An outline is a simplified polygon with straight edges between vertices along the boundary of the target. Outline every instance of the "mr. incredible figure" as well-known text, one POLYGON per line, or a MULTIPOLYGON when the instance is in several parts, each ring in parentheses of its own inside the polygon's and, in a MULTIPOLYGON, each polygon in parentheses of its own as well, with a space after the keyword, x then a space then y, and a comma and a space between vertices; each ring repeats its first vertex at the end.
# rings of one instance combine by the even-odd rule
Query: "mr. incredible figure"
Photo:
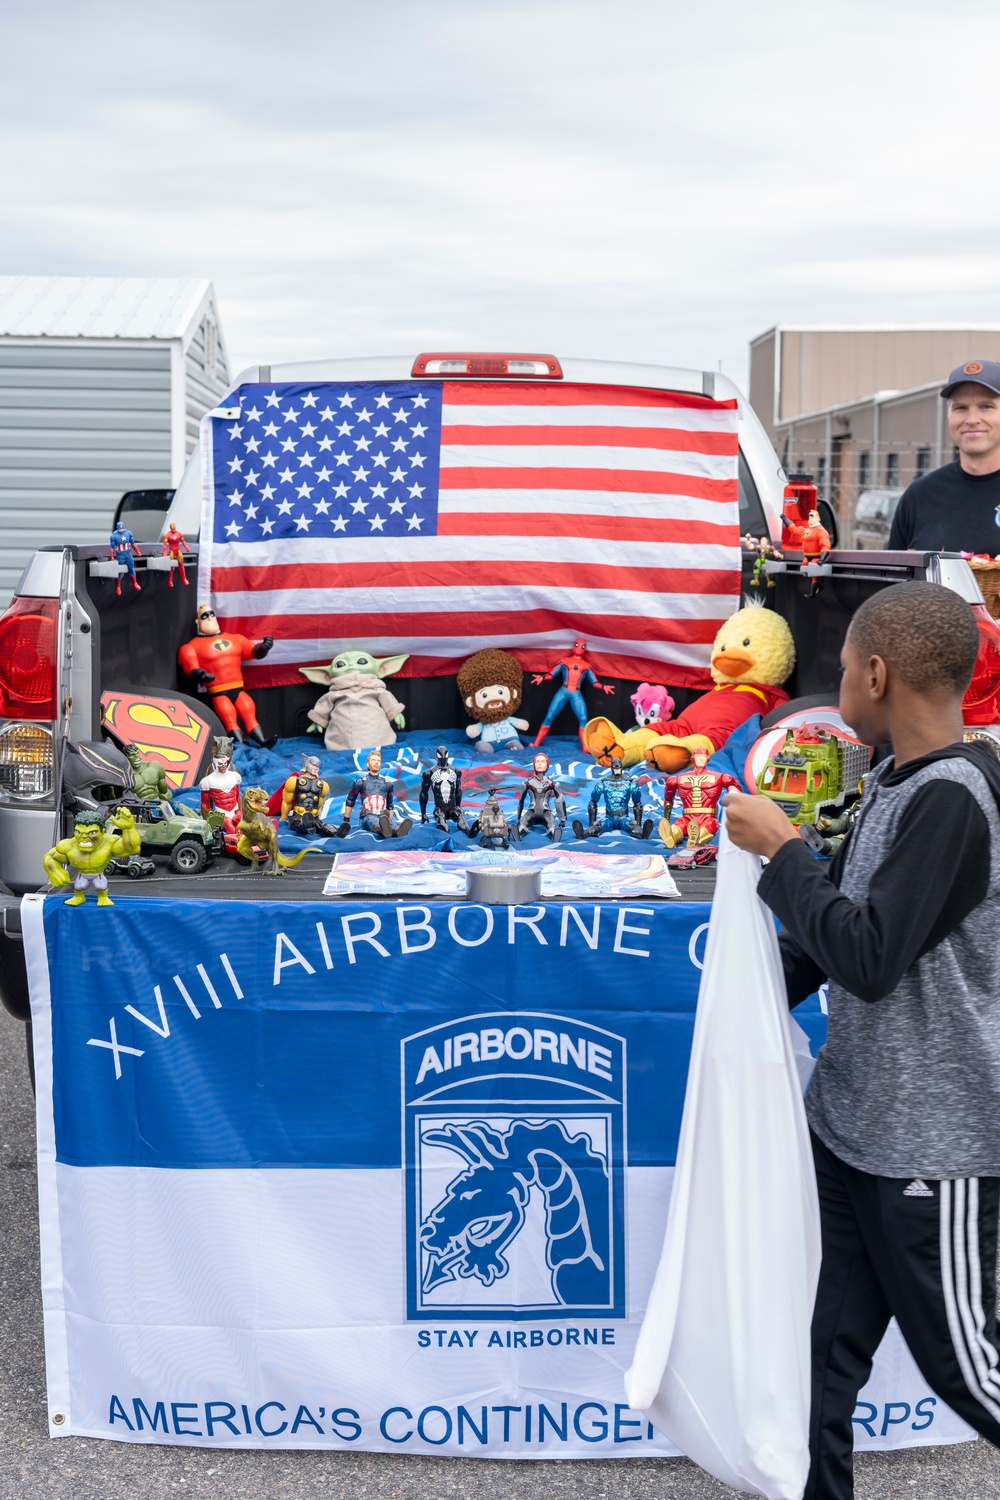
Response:
POLYGON ((573 827, 577 838, 600 836, 606 829, 628 832, 633 837, 644 839, 649 837, 654 826, 651 819, 642 820, 643 806, 639 780, 625 774, 620 756, 611 758, 611 773, 593 786, 588 805, 588 825, 585 829, 580 820, 574 820, 573 827), (607 813, 602 820, 597 817, 599 804, 603 799, 607 813))
POLYGON ((586 749, 582 732, 589 716, 583 695, 582 688, 589 683, 607 694, 615 692, 613 686, 599 683, 586 658, 586 642, 578 639, 573 645, 571 654, 560 659, 548 673, 532 675, 532 683, 537 685, 546 680, 563 680, 551 700, 546 714, 532 745, 536 747, 542 744, 558 714, 566 703, 570 704, 579 724, 581 746, 586 749))
MULTIPOLYGON (((131 531, 126 528, 123 521, 119 520, 109 538, 110 554, 111 559, 120 565, 124 563, 134 591, 142 591, 136 576, 134 557, 141 557, 142 554, 131 531)), ((121 574, 116 579, 116 595, 121 595, 121 574)))
POLYGON ((197 635, 182 646, 177 654, 180 667, 196 686, 207 688, 213 708, 230 734, 241 739, 240 720, 248 737, 263 745, 269 744, 257 721, 254 701, 245 691, 241 666, 243 659, 264 659, 273 647, 273 638, 267 635, 257 644, 240 634, 222 631, 214 611, 208 604, 200 604, 196 613, 197 635))
POLYGON ((666 778, 664 784, 664 804, 667 814, 660 820, 659 833, 665 844, 673 849, 686 835, 689 848, 709 843, 718 829, 717 808, 723 793, 730 788, 742 790, 740 782, 730 775, 706 769, 710 753, 706 747, 697 746, 691 751, 692 769, 666 778), (675 793, 679 797, 683 814, 671 825, 669 811, 675 793))
MULTIPOLYGON (((184 565, 184 553, 191 551, 184 536, 172 521, 162 539, 162 555, 171 559, 177 564, 182 584, 186 586, 188 582, 184 565)), ((174 587, 173 568, 168 574, 168 586, 174 587)))
POLYGON ((351 783, 345 802, 342 823, 337 831, 339 837, 345 837, 350 831, 350 820, 353 807, 360 797, 361 805, 359 821, 363 829, 386 838, 404 837, 412 828, 412 820, 405 817, 394 825, 392 819, 394 795, 391 783, 381 775, 382 756, 377 750, 370 753, 366 760, 366 772, 351 783))

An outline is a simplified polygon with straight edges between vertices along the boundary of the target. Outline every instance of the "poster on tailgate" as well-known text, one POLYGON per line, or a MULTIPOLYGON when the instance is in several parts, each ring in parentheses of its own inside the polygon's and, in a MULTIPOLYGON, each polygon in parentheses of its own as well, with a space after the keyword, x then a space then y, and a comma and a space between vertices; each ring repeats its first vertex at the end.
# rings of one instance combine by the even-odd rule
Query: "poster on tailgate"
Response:
MULTIPOLYGON (((158 1444, 352 1449, 500 1458, 666 1456, 676 1451, 625 1399, 623 1384, 663 1239, 709 909, 692 903, 571 901, 512 908, 351 898, 317 903, 121 900, 110 910, 29 895, 21 907, 32 997, 37 1083, 41 1247, 49 1433, 158 1444)), ((969 1433, 925 1388, 897 1335, 890 1335, 858 1412, 858 1443, 882 1447, 954 1441, 969 1433)))

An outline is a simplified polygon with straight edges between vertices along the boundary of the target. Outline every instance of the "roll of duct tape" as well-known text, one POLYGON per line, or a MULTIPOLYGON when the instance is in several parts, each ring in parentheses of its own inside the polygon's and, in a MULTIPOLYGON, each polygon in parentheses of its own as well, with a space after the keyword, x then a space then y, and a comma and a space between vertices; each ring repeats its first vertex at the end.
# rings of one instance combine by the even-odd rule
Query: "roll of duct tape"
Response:
POLYGON ((466 899, 472 902, 485 905, 516 905, 539 900, 540 894, 541 869, 521 863, 505 865, 489 865, 467 869, 466 888, 466 899))

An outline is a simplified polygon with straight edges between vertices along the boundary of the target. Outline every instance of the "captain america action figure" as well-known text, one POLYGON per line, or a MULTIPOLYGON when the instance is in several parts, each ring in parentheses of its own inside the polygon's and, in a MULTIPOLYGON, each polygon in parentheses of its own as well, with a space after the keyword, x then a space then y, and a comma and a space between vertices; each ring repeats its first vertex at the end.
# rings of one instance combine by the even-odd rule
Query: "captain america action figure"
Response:
MULTIPOLYGON (((110 556, 119 566, 124 565, 135 591, 142 591, 136 576, 134 558, 143 556, 132 532, 125 527, 123 521, 119 519, 109 539, 110 556)), ((116 578, 116 594, 121 596, 121 573, 116 578)))
POLYGON ((558 714, 566 703, 570 704, 579 724, 581 745, 585 749, 582 732, 589 716, 583 695, 582 688, 589 683, 607 694, 615 692, 613 686, 599 683, 586 657, 586 642, 578 639, 573 645, 571 654, 560 659, 548 673, 532 675, 532 683, 537 686, 545 680, 562 681, 551 701, 544 719, 533 742, 534 747, 540 746, 548 734, 558 714))

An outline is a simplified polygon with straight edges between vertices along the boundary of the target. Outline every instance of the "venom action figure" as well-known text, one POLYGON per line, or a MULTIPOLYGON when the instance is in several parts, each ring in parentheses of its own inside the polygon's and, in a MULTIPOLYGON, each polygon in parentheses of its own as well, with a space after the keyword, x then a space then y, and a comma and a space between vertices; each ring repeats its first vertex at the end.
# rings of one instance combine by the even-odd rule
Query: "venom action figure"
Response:
POLYGON ((450 764, 447 746, 437 746, 435 766, 425 769, 422 774, 419 801, 422 823, 428 822, 427 807, 429 797, 433 797, 433 815, 436 826, 443 832, 449 832, 449 820, 453 821, 463 833, 469 834, 469 825, 461 806, 462 787, 460 771, 450 764))

